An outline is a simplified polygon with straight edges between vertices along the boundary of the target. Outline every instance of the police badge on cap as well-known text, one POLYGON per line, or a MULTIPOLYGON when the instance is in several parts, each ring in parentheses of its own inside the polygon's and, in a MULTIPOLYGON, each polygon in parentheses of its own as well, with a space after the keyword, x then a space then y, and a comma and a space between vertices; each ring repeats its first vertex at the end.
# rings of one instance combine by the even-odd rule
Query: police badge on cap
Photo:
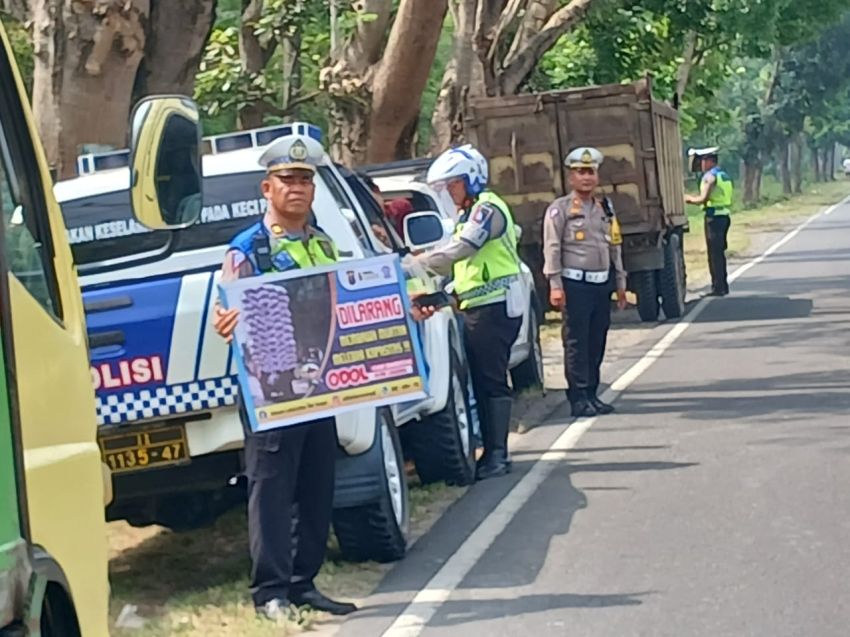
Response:
POLYGON ((307 170, 314 173, 324 157, 324 150, 320 143, 311 137, 300 135, 287 135, 272 142, 263 153, 259 161, 260 165, 264 166, 269 174, 275 173, 284 170, 307 170))
POLYGON ((570 152, 565 159, 565 165, 571 169, 589 168, 597 171, 604 158, 603 154, 597 149, 590 147, 579 147, 570 152))

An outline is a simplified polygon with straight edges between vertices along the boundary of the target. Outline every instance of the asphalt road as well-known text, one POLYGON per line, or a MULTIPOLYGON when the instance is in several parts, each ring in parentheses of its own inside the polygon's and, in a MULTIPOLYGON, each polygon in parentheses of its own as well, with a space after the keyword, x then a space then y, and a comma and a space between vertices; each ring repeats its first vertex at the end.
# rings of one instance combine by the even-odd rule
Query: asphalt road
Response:
POLYGON ((408 558, 395 567, 363 609, 340 627, 339 636, 435 637, 584 635, 601 636, 850 636, 850 204, 818 218, 733 283, 731 297, 698 303, 685 323, 656 327, 651 343, 665 339, 648 360, 646 344, 626 353, 607 373, 610 382, 643 359, 629 386, 617 398, 618 414, 573 424, 562 409, 520 439, 513 451, 516 471, 508 478, 477 484, 414 546, 408 558), (565 451, 540 458, 554 443, 565 451))

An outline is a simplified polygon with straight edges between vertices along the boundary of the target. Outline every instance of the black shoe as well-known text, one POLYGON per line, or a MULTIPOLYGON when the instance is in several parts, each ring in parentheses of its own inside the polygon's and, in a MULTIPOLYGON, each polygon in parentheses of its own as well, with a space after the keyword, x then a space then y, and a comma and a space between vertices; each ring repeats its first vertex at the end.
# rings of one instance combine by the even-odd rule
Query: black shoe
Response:
POLYGON ((347 615, 356 611, 357 608, 355 604, 343 602, 338 602, 329 598, 316 589, 313 589, 300 594, 290 594, 291 602, 296 606, 307 606, 314 610, 325 612, 335 615, 347 615))
POLYGON ((594 417, 599 413, 592 403, 588 400, 584 399, 580 399, 573 403, 571 407, 571 413, 574 418, 579 418, 594 417))
POLYGON ((485 449, 485 453, 481 461, 476 465, 476 480, 482 480, 502 476, 510 473, 512 463, 507 452, 507 441, 511 418, 513 398, 496 398, 488 400, 486 412, 487 420, 483 428, 485 449))
POLYGON ((273 621, 278 623, 282 623, 295 620, 295 614, 288 600, 276 598, 268 601, 261 606, 254 607, 257 615, 268 620, 273 621))
POLYGON ((596 410, 600 415, 607 415, 615 412, 615 408, 611 405, 604 402, 595 395, 590 398, 590 401, 589 401, 596 410))

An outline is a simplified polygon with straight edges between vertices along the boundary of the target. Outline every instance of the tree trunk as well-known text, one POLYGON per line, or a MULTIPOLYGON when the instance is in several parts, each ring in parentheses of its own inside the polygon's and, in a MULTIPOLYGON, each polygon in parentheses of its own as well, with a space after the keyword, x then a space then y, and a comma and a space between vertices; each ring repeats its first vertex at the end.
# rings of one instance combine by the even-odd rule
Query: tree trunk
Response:
POLYGON ((743 202, 747 205, 751 205, 756 204, 760 196, 760 188, 761 168, 760 164, 752 160, 743 162, 744 189, 743 202))
POLYGON ((792 194, 793 190, 790 167, 789 168, 790 154, 790 145, 788 140, 782 139, 779 143, 779 151, 778 166, 784 195, 789 196, 792 194))
POLYGON ((19 23, 24 24, 31 18, 31 13, 32 9, 29 5, 29 0, 0 0, 0 12, 6 13, 19 23))
POLYGON ((835 181, 835 144, 831 143, 824 152, 824 174, 827 181, 835 181))
MULTIPOLYGON (((257 23, 261 19, 264 4, 264 0, 242 0, 242 10, 239 37, 239 50, 241 66, 243 73, 253 75, 261 73, 267 64, 277 46, 277 42, 263 45, 255 31, 257 23)), ((253 103, 245 105, 238 110, 238 124, 241 129, 249 129, 262 127, 268 108, 261 99, 253 103)))
POLYGON ((793 192, 801 195, 802 191, 803 172, 802 165, 802 150, 801 133, 796 133, 791 140, 791 147, 790 166, 793 192))
POLYGON ((33 0, 32 8, 35 61, 33 103, 40 134, 50 164, 61 179, 75 175, 75 159, 83 143, 100 144, 120 148, 125 147, 134 84, 145 47, 145 28, 150 8, 150 0, 105 0, 96 4, 58 0, 33 0))
MULTIPOLYGON (((536 66, 541 57, 556 43, 561 36, 567 33, 583 19, 594 0, 570 0, 570 2, 556 11, 548 18, 539 32, 532 34, 527 34, 527 42, 524 48, 505 64, 503 69, 496 69, 497 77, 493 80, 488 81, 488 94, 493 93, 494 84, 500 95, 515 95, 536 66)), ((538 0, 535 4, 543 5, 548 3, 538 0)))
POLYGON ((176 94, 192 96, 194 92, 195 77, 198 71, 201 58, 214 23, 217 0, 182 0, 178 3, 171 0, 151 0, 150 19, 146 26, 146 39, 145 52, 137 75, 134 95, 135 99, 154 94, 176 94))
POLYGON ((447 0, 430 0, 426 3, 415 0, 402 0, 381 61, 373 80, 371 112, 366 159, 371 163, 385 162, 395 159, 395 152, 404 131, 418 112, 421 99, 435 55, 447 7, 447 0))
POLYGON ((430 146, 433 153, 439 153, 454 144, 463 140, 463 118, 468 99, 473 96, 483 94, 483 68, 475 52, 473 42, 475 31, 476 8, 477 0, 460 0, 455 6, 452 2, 452 13, 455 29, 453 44, 453 56, 446 67, 432 120, 433 133, 430 146))
POLYGON ((762 195, 762 191, 763 175, 764 167, 762 163, 759 163, 755 170, 754 183, 754 203, 760 202, 762 195))
POLYGON ((697 35, 695 31, 689 30, 685 36, 684 50, 681 62, 677 70, 677 84, 675 98, 675 104, 677 108, 682 102, 683 97, 688 84, 691 71, 693 66, 697 40, 697 35))
POLYGON ((411 119, 409 123, 404 127, 397 143, 394 155, 396 159, 407 159, 415 157, 417 153, 418 138, 419 112, 417 112, 411 119))
POLYGON ((393 0, 361 0, 358 6, 364 16, 369 14, 377 17, 371 20, 360 19, 347 41, 339 46, 337 55, 332 57, 330 65, 321 70, 319 87, 332 98, 332 106, 329 113, 329 141, 331 154, 339 161, 348 165, 360 163, 366 154, 370 108, 372 100, 372 79, 380 62, 387 27, 390 22, 393 0))
POLYGON ((818 148, 813 144, 811 148, 812 159, 812 163, 814 171, 814 175, 815 181, 819 183, 823 181, 823 174, 820 161, 820 156, 818 148))
MULTIPOLYGON (((281 97, 281 105, 284 110, 289 110, 295 97, 301 91, 302 81, 301 38, 300 32, 284 40, 283 45, 283 93, 281 97)), ((295 106, 296 111, 291 114, 297 119, 297 106, 295 106)))

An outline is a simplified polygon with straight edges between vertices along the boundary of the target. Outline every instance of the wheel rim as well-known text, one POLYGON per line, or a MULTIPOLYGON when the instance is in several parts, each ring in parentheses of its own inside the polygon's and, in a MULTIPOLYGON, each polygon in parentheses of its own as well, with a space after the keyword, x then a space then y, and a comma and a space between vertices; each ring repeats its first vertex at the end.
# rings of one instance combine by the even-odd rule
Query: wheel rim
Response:
POLYGON ((401 526, 403 521, 403 482, 400 465, 396 454, 396 450, 388 428, 389 426, 383 418, 381 424, 381 430, 385 476, 395 519, 398 525, 401 526))
POLYGON ((452 388, 455 416, 458 432, 460 436, 464 456, 468 457, 470 453, 469 426, 469 416, 466 404, 464 389, 460 379, 455 371, 452 376, 452 388))
POLYGON ((539 383, 542 385, 544 384, 544 377, 545 373, 542 349, 539 336, 539 328, 536 317, 532 316, 532 346, 533 354, 535 357, 535 367, 539 383))

